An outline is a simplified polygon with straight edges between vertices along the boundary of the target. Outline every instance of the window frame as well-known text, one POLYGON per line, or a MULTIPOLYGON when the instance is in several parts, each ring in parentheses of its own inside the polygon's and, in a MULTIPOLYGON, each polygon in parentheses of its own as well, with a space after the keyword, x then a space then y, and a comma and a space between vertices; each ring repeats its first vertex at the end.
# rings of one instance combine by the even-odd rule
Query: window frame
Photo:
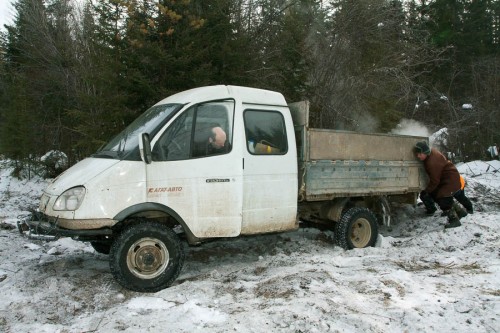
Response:
MULTIPOLYGON (((251 155, 258 156, 275 156, 286 155, 289 150, 288 135, 287 131, 285 118, 282 112, 278 110, 274 109, 271 110, 267 109, 251 108, 243 110, 243 120, 245 135, 245 145, 247 150, 251 155), (282 140, 285 145, 285 149, 281 151, 281 147, 274 147, 280 149, 280 151, 275 153, 269 152, 271 153, 258 153, 254 151, 252 152, 249 147, 249 142, 253 141, 248 136, 247 118, 246 117, 249 112, 260 112, 268 114, 278 114, 280 118, 281 122, 281 127, 283 135, 282 140)), ((272 145, 269 146, 272 147, 272 145)))
POLYGON ((163 138, 172 127, 173 124, 186 114, 192 111, 193 113, 191 120, 189 138, 189 153, 187 158, 175 159, 170 160, 168 159, 156 159, 152 162, 164 162, 183 161, 222 155, 229 154, 232 150, 232 146, 234 138, 234 131, 235 115, 236 101, 232 98, 225 99, 221 99, 206 101, 191 105, 177 114, 177 115, 164 129, 159 135, 158 139, 154 142, 153 152, 161 142, 163 138), (199 114, 199 108, 204 105, 210 104, 214 104, 217 103, 230 103, 232 107, 227 107, 227 124, 228 128, 224 129, 227 135, 226 140, 228 147, 227 151, 217 154, 212 154, 201 156, 194 156, 195 135, 196 135, 195 131, 199 114))

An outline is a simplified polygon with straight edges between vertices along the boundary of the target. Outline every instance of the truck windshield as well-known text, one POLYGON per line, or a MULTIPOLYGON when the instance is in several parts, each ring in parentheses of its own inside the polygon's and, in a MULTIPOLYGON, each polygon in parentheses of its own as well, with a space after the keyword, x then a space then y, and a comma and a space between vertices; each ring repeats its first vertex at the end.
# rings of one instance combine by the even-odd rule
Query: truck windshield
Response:
POLYGON ((138 152, 139 142, 139 134, 144 133, 149 133, 152 138, 157 132, 176 112, 182 108, 183 104, 165 104, 153 106, 136 119, 109 142, 98 150, 93 156, 94 157, 121 159, 135 159, 139 156, 138 152))

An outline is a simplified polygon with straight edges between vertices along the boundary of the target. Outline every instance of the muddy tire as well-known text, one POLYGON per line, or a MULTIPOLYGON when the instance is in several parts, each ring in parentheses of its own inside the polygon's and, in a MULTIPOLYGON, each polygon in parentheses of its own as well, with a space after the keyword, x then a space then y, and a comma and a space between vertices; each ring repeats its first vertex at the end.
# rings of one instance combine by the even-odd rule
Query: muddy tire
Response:
POLYGON ((373 246, 375 245, 378 235, 378 225, 376 217, 374 215, 369 209, 360 207, 355 207, 347 210, 342 216, 340 220, 336 225, 335 232, 336 244, 345 249, 362 248, 373 246))
POLYGON ((95 251, 99 253, 108 255, 110 252, 111 247, 112 243, 110 242, 103 242, 97 241, 93 241, 91 242, 90 243, 92 247, 93 247, 95 251))
POLYGON ((143 221, 126 227, 114 241, 110 253, 110 268, 113 275, 118 282, 124 287, 133 291, 146 292, 155 292, 168 287, 173 283, 180 273, 183 265, 185 256, 183 247, 177 235, 169 228, 158 223, 143 221))

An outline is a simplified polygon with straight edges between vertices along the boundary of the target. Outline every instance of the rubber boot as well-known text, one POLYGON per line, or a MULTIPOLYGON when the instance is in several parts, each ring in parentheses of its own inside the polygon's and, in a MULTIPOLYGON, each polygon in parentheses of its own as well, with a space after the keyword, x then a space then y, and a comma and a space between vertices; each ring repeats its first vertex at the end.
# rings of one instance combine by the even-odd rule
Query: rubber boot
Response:
POLYGON ((462 218, 467 216, 468 214, 465 209, 461 207, 458 203, 454 202, 453 204, 452 211, 453 209, 456 213, 459 219, 463 219, 462 218))
POLYGON ((445 226, 445 229, 458 227, 462 225, 461 224, 458 216, 454 209, 453 208, 448 211, 447 210, 448 222, 445 226))
POLYGON ((431 208, 426 208, 426 214, 429 215, 433 215, 437 210, 437 208, 435 207, 429 207, 431 208))
POLYGON ((427 192, 423 191, 420 194, 420 198, 426 209, 426 214, 428 215, 432 215, 436 212, 437 208, 436 209, 435 203, 432 197, 427 192))

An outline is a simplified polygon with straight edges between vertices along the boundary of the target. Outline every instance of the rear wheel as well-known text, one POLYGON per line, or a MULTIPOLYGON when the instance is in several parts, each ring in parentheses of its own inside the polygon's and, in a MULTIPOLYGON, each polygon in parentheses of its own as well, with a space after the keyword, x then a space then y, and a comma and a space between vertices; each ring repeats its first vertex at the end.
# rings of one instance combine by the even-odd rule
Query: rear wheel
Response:
POLYGON ((183 265, 185 256, 183 247, 177 235, 169 228, 158 223, 146 221, 143 221, 132 225, 123 230, 113 243, 110 253, 110 268, 113 275, 122 286, 133 291, 148 292, 155 292, 168 287, 173 283, 180 273, 183 265))
POLYGON ((336 225, 335 232, 336 241, 338 245, 345 249, 362 248, 373 246, 375 245, 378 235, 378 225, 377 220, 373 213, 369 209, 361 207, 354 207, 347 210, 342 216, 340 220, 336 225))

